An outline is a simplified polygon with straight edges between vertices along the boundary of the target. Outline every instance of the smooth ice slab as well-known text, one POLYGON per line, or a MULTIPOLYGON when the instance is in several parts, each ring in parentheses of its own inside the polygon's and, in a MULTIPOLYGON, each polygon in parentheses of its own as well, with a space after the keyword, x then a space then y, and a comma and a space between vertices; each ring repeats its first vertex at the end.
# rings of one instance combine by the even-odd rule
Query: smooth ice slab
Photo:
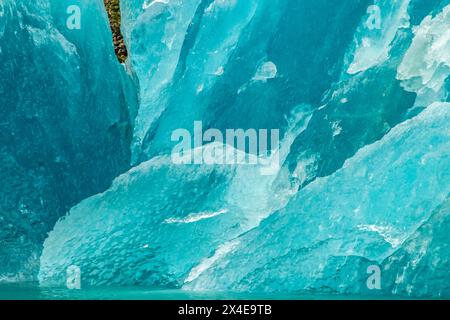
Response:
MULTIPOLYGON (((327 178, 318 179, 297 193, 285 208, 267 218, 260 226, 233 241, 233 249, 212 264, 191 282, 186 284, 185 288, 195 290, 211 290, 293 292, 306 291, 325 292, 354 293, 367 293, 366 281, 367 277, 366 268, 371 265, 381 265, 386 258, 401 248, 416 231, 448 197, 450 190, 450 132, 447 127, 450 120, 450 103, 435 103, 418 116, 397 126, 380 141, 366 147, 345 163, 343 168, 327 178)), ((438 251, 436 251, 434 269, 441 274, 448 266, 448 259, 440 263, 438 251)), ((429 290, 418 289, 410 292, 433 295, 430 285, 429 290)), ((430 281, 441 281, 429 273, 430 281)), ((397 290, 398 294, 408 294, 407 290, 397 290)), ((405 258, 402 263, 406 266, 411 262, 405 258)), ((441 237, 442 245, 446 245, 446 238, 441 237)), ((414 287, 421 283, 408 283, 414 287)), ((392 287, 383 287, 387 292, 392 287)))

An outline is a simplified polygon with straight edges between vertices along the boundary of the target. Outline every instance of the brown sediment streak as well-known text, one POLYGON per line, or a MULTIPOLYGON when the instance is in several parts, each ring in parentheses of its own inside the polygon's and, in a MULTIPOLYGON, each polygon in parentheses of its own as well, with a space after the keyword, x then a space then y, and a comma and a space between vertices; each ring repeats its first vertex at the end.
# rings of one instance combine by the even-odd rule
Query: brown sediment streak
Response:
POLYGON ((127 58, 128 54, 120 28, 121 21, 120 4, 120 0, 104 0, 105 7, 109 18, 111 30, 112 30, 114 47, 117 58, 122 64, 127 58))

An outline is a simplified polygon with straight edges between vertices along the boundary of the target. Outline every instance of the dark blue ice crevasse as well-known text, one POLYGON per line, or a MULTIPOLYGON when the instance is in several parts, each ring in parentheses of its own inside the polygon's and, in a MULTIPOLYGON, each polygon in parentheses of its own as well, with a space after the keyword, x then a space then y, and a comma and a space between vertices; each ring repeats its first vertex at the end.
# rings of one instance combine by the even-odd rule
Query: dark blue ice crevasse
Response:
POLYGON ((133 84, 122 66, 117 62, 112 48, 111 37, 102 1, 30 0, 5 0, 0 3, 0 192, 0 281, 33 280, 37 273, 43 241, 59 217, 81 200, 108 188, 113 178, 129 168, 130 156, 131 124, 128 109, 136 108, 136 99, 133 95, 133 84), (68 28, 67 21, 79 8, 81 16, 80 30, 71 20, 68 28))

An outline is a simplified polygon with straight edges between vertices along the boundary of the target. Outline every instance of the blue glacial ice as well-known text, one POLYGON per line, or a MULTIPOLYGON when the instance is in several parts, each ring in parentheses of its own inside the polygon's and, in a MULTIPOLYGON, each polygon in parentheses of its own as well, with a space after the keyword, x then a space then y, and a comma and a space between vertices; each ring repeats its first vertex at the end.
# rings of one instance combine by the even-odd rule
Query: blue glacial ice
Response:
MULTIPOLYGON (((200 290, 210 289, 215 290, 298 292, 332 292, 345 293, 364 292, 366 271, 362 266, 381 265, 386 258, 409 246, 408 240, 423 223, 442 223, 433 217, 433 212, 448 199, 450 188, 448 182, 450 178, 450 133, 447 128, 450 117, 450 103, 434 103, 418 116, 397 126, 378 142, 363 148, 339 170, 330 176, 316 180, 294 196, 285 208, 273 214, 258 227, 234 240, 233 251, 224 256, 208 269, 186 284, 186 288, 200 290)), ((434 294, 450 294, 445 284, 450 280, 450 274, 443 272, 445 276, 434 281, 443 281, 434 294)), ((414 279, 415 269, 409 270, 408 264, 419 263, 422 257, 406 260, 404 276, 414 279)), ((423 291, 423 283, 409 282, 410 289, 395 292, 407 294, 423 291)), ((449 263, 445 259, 441 265, 438 260, 434 268, 445 270, 449 263)), ((396 260, 392 259, 391 263, 398 268, 396 260)), ((420 238, 416 241, 430 241, 420 238)), ((423 254, 423 249, 416 252, 423 254)), ((440 259, 438 254, 433 259, 440 259)), ((449 246, 445 241, 442 245, 449 246)))
MULTIPOLYGON (((64 283, 67 268, 74 264, 83 271, 82 282, 88 285, 139 285, 180 287, 196 266, 205 264, 204 258, 217 255, 216 250, 223 252, 229 246, 226 242, 253 228, 272 212, 284 206, 292 192, 286 183, 281 187, 273 187, 277 175, 267 173, 265 165, 250 165, 244 163, 240 165, 184 165, 174 164, 170 156, 158 156, 135 167, 115 180, 111 188, 104 193, 85 200, 71 209, 67 216, 58 222, 46 240, 41 260, 39 279, 42 285, 60 285, 64 283)), ((284 161, 294 136, 305 128, 310 118, 309 109, 300 107, 296 118, 292 120, 289 133, 282 142, 279 154, 280 162, 284 161)), ((194 154, 211 155, 215 161, 232 153, 235 157, 246 154, 230 146, 218 143, 212 143, 195 149, 194 154)))
POLYGON ((339 75, 345 52, 354 35, 354 29, 359 23, 366 7, 363 2, 336 2, 332 11, 327 1, 219 1, 205 0, 184 2, 178 1, 121 1, 124 12, 124 30, 131 56, 131 63, 138 74, 141 96, 139 112, 135 122, 133 145, 133 162, 138 163, 170 150, 170 134, 174 129, 190 127, 194 120, 202 120, 207 126, 220 129, 233 128, 282 128, 286 126, 285 118, 301 103, 311 104, 318 108, 322 95, 339 75), (264 65, 271 68, 267 81, 257 81, 264 65), (316 41, 324 35, 324 41, 316 41))
MULTIPOLYGON (((121 0, 122 28, 130 59, 122 67, 115 59, 102 1, 78 0, 88 32, 68 30, 64 13, 71 1, 6 1, 1 2, 0 37, 13 40, 0 43, 2 108, 7 129, 2 135, 2 172, 8 182, 0 194, 14 205, 2 209, 0 229, 9 245, 1 248, 0 274, 25 269, 39 272, 38 278, 42 286, 65 286, 67 268, 80 267, 82 286, 147 285, 195 290, 302 293, 374 294, 367 286, 367 267, 378 266, 383 274, 380 294, 449 297, 449 249, 450 139, 448 125, 450 118, 450 2, 446 0, 276 0, 121 0), (280 129, 279 168, 265 176, 260 165, 180 165, 173 162, 171 134, 177 129, 191 129, 195 120, 203 123, 205 128, 280 129), (38 212, 32 222, 25 213, 17 220, 16 213, 38 212), (36 262, 45 233, 49 230, 40 259, 36 262), (33 266, 23 267, 34 253, 33 266), (25 82, 12 74, 25 74, 25 82), (19 242, 32 249, 21 251, 19 242), (18 124, 31 123, 25 129, 18 124)), ((196 155, 221 150, 250 157, 249 150, 215 142, 192 150, 196 155)))
POLYGON ((105 190, 116 176, 129 168, 130 156, 131 124, 129 113, 137 105, 133 98, 133 84, 124 69, 117 61, 112 47, 111 36, 102 3, 98 1, 87 1, 1 0, 0 5, 0 172, 2 186, 0 190, 0 280, 31 279, 36 276, 43 241, 59 217, 65 214, 68 209, 86 197, 105 190), (67 13, 69 5, 77 4, 81 12, 81 29, 69 29, 65 23, 72 13, 67 13))

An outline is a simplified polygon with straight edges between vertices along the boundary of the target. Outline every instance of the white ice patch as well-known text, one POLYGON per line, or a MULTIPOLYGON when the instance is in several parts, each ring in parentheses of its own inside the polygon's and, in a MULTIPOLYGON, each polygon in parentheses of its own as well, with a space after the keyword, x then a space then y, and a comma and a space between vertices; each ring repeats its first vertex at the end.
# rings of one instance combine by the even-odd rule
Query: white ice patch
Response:
POLYGON ((214 217, 227 213, 229 211, 226 209, 222 209, 222 210, 215 212, 205 212, 195 213, 191 214, 184 218, 170 218, 165 220, 164 223, 170 224, 175 223, 191 223, 196 222, 214 217))
POLYGON ((222 245, 218 248, 213 256, 202 260, 200 264, 192 269, 189 274, 185 281, 185 283, 191 282, 200 276, 203 272, 207 270, 217 261, 233 250, 240 242, 236 240, 233 240, 222 245))
POLYGON ((147 0, 143 3, 142 8, 145 10, 158 3, 167 4, 169 3, 169 0, 153 0, 151 1, 147 0))
POLYGON ((433 18, 431 16, 427 16, 418 27, 414 28, 414 38, 402 61, 397 70, 397 79, 402 81, 401 85, 405 90, 418 93, 419 104, 426 105, 434 101, 445 100, 447 94, 444 89, 445 83, 450 74, 450 4, 440 13, 433 18))
POLYGON ((214 74, 216 76, 222 76, 224 73, 224 67, 222 66, 220 66, 216 71, 214 74))
POLYGON ((392 41, 395 39, 398 29, 410 27, 409 21, 408 8, 410 0, 393 1, 391 0, 376 0, 374 5, 368 8, 368 16, 365 16, 355 35, 355 48, 352 62, 348 68, 347 73, 352 74, 358 73, 381 64, 389 58, 389 53, 392 41), (379 19, 373 28, 369 28, 368 23, 373 19, 379 19), (377 8, 379 16, 372 18, 373 13, 369 8, 377 8))
POLYGON ((215 0, 215 1, 211 3, 209 7, 205 10, 205 13, 210 13, 215 10, 220 10, 227 9, 229 10, 236 6, 237 2, 237 0, 215 0))
POLYGON ((332 123, 332 127, 333 137, 338 136, 342 131, 342 127, 340 126, 340 122, 338 121, 332 123))
POLYGON ((26 26, 26 29, 31 36, 31 38, 36 47, 40 47, 58 45, 64 52, 68 56, 77 55, 77 51, 76 46, 65 38, 58 30, 54 29, 45 29, 35 28, 30 26, 26 26))

